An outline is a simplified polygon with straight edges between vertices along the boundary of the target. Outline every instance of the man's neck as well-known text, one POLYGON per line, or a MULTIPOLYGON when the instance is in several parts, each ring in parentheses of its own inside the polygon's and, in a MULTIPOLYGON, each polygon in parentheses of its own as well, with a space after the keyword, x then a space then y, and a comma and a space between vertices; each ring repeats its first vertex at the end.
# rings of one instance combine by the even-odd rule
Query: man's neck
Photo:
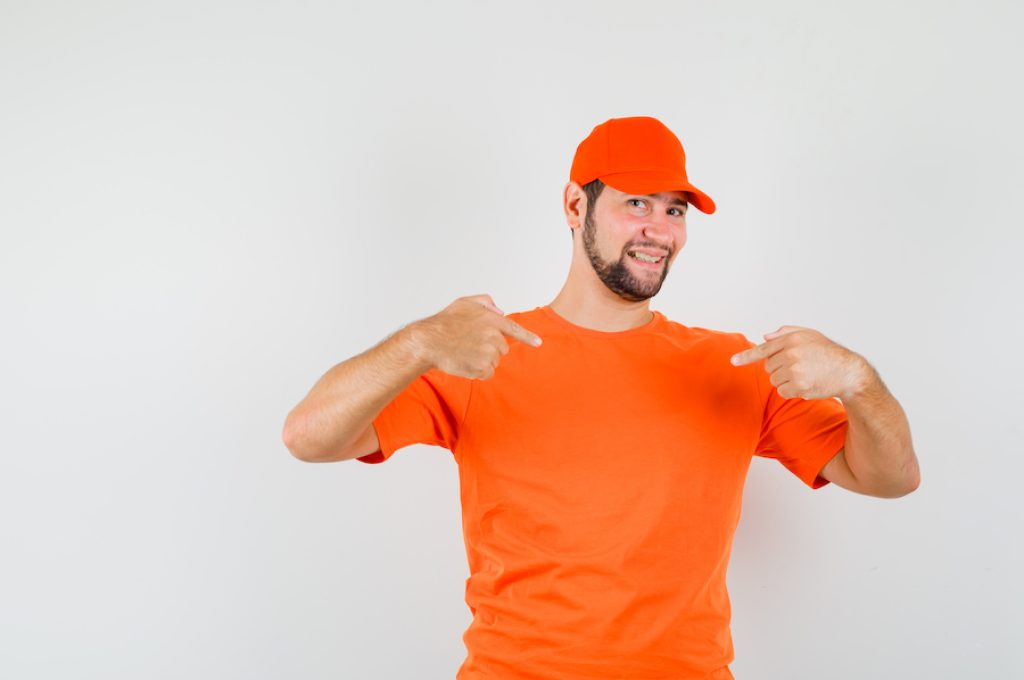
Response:
POLYGON ((590 299, 575 300, 562 292, 547 306, 564 319, 575 325, 594 330, 609 332, 614 332, 627 330, 645 325, 653 319, 653 314, 649 309, 649 300, 630 302, 617 297, 617 301, 605 301, 590 299))

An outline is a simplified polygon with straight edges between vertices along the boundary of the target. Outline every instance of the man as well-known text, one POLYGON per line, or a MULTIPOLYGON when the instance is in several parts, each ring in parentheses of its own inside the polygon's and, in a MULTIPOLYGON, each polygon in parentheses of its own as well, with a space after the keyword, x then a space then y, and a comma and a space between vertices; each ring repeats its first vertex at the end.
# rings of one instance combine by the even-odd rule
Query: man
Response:
POLYGON ((726 571, 746 474, 753 454, 775 458, 813 490, 831 482, 863 494, 897 498, 917 488, 920 476, 905 415, 866 359, 807 327, 781 326, 756 347, 742 335, 682 325, 648 309, 685 242, 689 204, 710 215, 716 204, 687 179, 683 146, 672 132, 654 117, 630 117, 600 123, 578 147, 562 199, 574 246, 568 280, 551 304, 506 315, 487 294, 459 298, 438 313, 407 325, 372 348, 330 369, 288 416, 283 437, 292 454, 306 461, 347 460, 380 463, 404 446, 422 442, 450 449, 459 469, 464 534, 470 571, 465 597, 474 619, 462 637, 469 652, 456 677, 460 678, 731 678, 732 647, 726 571))

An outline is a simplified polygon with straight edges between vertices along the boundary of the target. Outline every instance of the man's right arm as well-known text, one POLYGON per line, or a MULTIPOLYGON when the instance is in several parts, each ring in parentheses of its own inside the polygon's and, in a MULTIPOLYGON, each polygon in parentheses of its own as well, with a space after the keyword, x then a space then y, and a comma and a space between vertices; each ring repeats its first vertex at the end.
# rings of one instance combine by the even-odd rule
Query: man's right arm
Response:
POLYGON ((509 352, 506 335, 536 348, 542 339, 505 316, 487 294, 459 297, 439 313, 418 320, 400 329, 372 348, 333 367, 314 386, 309 393, 287 416, 282 437, 285 444, 295 457, 310 462, 348 460, 375 452, 380 443, 371 423, 385 407, 419 376, 434 368, 457 377, 486 380, 492 377, 501 357, 509 352))
POLYGON ((418 339, 416 321, 400 329, 373 347, 336 365, 320 378, 307 395, 287 416, 282 436, 285 445, 296 458, 309 462, 323 462, 347 460, 375 452, 379 447, 379 441, 372 424, 373 419, 410 383, 433 366, 418 339))

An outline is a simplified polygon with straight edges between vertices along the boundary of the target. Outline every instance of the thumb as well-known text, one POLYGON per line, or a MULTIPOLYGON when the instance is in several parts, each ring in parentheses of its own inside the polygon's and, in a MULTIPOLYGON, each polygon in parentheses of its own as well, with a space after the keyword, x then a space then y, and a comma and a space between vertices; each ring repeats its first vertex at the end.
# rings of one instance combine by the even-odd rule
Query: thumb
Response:
POLYGON ((769 333, 765 333, 763 337, 767 340, 771 340, 775 337, 799 330, 801 329, 801 327, 789 325, 783 325, 776 330, 769 333))
POLYGON ((481 294, 479 295, 469 296, 468 299, 477 302, 503 316, 505 313, 495 305, 491 297, 487 294, 481 294))

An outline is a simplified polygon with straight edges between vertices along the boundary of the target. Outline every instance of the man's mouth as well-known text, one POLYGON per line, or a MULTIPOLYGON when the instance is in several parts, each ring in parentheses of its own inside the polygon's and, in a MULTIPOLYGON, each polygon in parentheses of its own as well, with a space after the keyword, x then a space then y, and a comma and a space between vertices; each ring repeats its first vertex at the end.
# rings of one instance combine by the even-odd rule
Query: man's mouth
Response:
POLYGON ((632 251, 627 251, 627 255, 642 265, 653 268, 658 268, 666 256, 664 254, 658 255, 649 254, 644 252, 636 251, 630 250, 632 251))

